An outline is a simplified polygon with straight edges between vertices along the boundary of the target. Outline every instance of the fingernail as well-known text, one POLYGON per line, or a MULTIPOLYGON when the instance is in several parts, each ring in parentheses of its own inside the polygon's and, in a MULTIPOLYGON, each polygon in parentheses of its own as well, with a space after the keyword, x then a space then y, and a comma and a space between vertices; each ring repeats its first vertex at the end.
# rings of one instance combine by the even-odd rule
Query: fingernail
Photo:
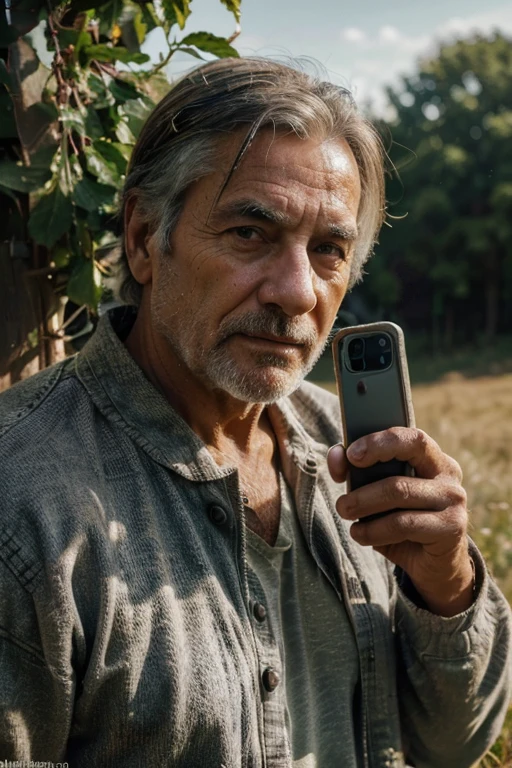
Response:
POLYGON ((363 439, 359 439, 348 448, 347 455, 349 460, 353 458, 357 460, 361 459, 365 455, 367 448, 366 441, 363 439))
POLYGON ((339 443, 330 447, 328 451, 327 455, 330 456, 332 452, 336 452, 336 451, 340 454, 338 458, 342 458, 343 450, 343 444, 339 443))

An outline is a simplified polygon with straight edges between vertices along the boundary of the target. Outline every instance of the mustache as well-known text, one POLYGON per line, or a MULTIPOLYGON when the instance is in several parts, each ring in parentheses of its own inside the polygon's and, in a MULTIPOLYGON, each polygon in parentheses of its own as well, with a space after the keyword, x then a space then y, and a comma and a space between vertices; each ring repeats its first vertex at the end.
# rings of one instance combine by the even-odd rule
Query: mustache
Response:
POLYGON ((235 318, 228 318, 220 323, 218 337, 220 344, 230 336, 239 333, 255 335, 266 334, 288 338, 295 343, 310 347, 314 347, 319 340, 316 330, 302 320, 291 318, 279 311, 268 310, 264 312, 249 312, 235 318))

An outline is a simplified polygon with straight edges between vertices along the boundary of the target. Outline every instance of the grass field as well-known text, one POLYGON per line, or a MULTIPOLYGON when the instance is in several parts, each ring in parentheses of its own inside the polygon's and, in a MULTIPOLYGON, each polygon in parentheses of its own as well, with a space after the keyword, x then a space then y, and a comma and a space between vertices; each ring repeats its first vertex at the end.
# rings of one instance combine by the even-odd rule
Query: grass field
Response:
MULTIPOLYGON (((445 452, 457 459, 464 471, 464 484, 467 491, 470 514, 470 534, 484 555, 491 570, 508 600, 512 602, 512 527, 510 522, 512 511, 512 374, 466 380, 455 373, 438 383, 414 388, 413 397, 418 425, 436 439, 445 452)), ((480 764, 481 768, 512 767, 512 708, 509 713, 499 741, 480 764)))
MULTIPOLYGON (((512 513, 512 374, 505 374, 497 376, 467 379, 453 372, 437 383, 413 387, 413 396, 417 425, 431 435, 445 451, 459 462, 464 472, 464 484, 467 491, 470 514, 470 534, 484 555, 492 572, 508 600, 512 603, 512 527, 510 522, 512 513)), ((512 711, 511 707, 500 739, 480 764, 480 768, 512 768, 512 711)))
MULTIPOLYGON (((512 375, 466 379, 452 373, 439 383, 414 388, 413 396, 418 426, 432 435, 447 453, 457 459, 464 471, 464 484, 467 491, 470 514, 470 534, 483 553, 491 570, 508 600, 512 602, 512 527, 509 522, 512 509, 512 375)), ((512 767, 512 708, 509 713, 500 739, 480 765, 484 768, 495 766, 512 767)))

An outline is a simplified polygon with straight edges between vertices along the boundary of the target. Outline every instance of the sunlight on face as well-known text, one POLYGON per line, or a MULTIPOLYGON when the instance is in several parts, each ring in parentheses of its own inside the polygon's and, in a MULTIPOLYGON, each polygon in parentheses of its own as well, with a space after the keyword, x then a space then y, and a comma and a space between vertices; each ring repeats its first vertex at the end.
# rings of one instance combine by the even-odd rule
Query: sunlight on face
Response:
POLYGON ((321 355, 325 345, 306 318, 290 318, 278 308, 264 308, 256 312, 247 312, 240 316, 221 322, 215 339, 204 339, 203 320, 200 314, 195 315, 183 326, 180 334, 176 334, 176 318, 168 318, 168 291, 173 275, 171 268, 166 265, 160 275, 160 279, 153 290, 153 310, 157 331, 162 334, 178 356, 190 370, 200 371, 212 389, 222 390, 238 400, 249 403, 271 403, 294 392, 313 367, 321 355), (233 338, 242 336, 257 337, 261 334, 293 340, 295 345, 285 349, 280 346, 279 351, 256 349, 253 354, 253 367, 248 370, 241 367, 232 349, 233 338))
POLYGON ((164 339, 179 368, 184 389, 199 381, 207 390, 219 390, 245 403, 271 403, 293 392, 311 370, 324 349, 339 306, 346 291, 357 228, 356 223, 360 192, 359 173, 352 153, 345 141, 302 140, 295 136, 276 137, 267 133, 256 139, 218 202, 216 198, 230 162, 189 188, 184 207, 170 242, 171 252, 160 256, 151 288, 151 311, 153 328, 164 339))

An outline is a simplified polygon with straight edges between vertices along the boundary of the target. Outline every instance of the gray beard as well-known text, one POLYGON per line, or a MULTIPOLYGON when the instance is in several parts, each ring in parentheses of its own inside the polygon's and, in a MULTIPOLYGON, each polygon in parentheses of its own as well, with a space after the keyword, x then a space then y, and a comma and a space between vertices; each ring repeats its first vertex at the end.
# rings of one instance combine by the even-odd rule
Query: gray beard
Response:
POLYGON ((256 357, 254 369, 248 373, 242 374, 225 346, 220 345, 214 348, 207 356, 205 362, 205 371, 214 388, 225 391, 233 397, 243 402, 252 403, 270 404, 293 393, 312 369, 323 352, 324 345, 320 345, 310 353, 302 365, 294 368, 293 372, 286 372, 290 365, 283 357, 266 353, 256 357), (274 368, 268 377, 262 378, 257 375, 258 369, 274 368))
POLYGON ((192 349, 193 339, 201 338, 192 322, 189 326, 190 330, 183 339, 178 340, 173 332, 172 322, 162 322, 155 313, 156 328, 165 338, 190 371, 208 381, 212 389, 224 391, 241 402, 249 403, 270 404, 294 392, 314 366, 325 348, 325 343, 319 341, 316 331, 303 319, 292 319, 276 308, 247 313, 240 317, 221 322, 215 344, 208 350, 192 349), (256 356, 254 369, 242 374, 230 353, 227 340, 237 332, 251 335, 266 334, 289 338, 302 345, 303 362, 298 365, 281 356, 266 352, 256 356), (267 376, 257 374, 265 368, 270 369, 267 376), (187 335, 191 341, 188 345, 187 335))

